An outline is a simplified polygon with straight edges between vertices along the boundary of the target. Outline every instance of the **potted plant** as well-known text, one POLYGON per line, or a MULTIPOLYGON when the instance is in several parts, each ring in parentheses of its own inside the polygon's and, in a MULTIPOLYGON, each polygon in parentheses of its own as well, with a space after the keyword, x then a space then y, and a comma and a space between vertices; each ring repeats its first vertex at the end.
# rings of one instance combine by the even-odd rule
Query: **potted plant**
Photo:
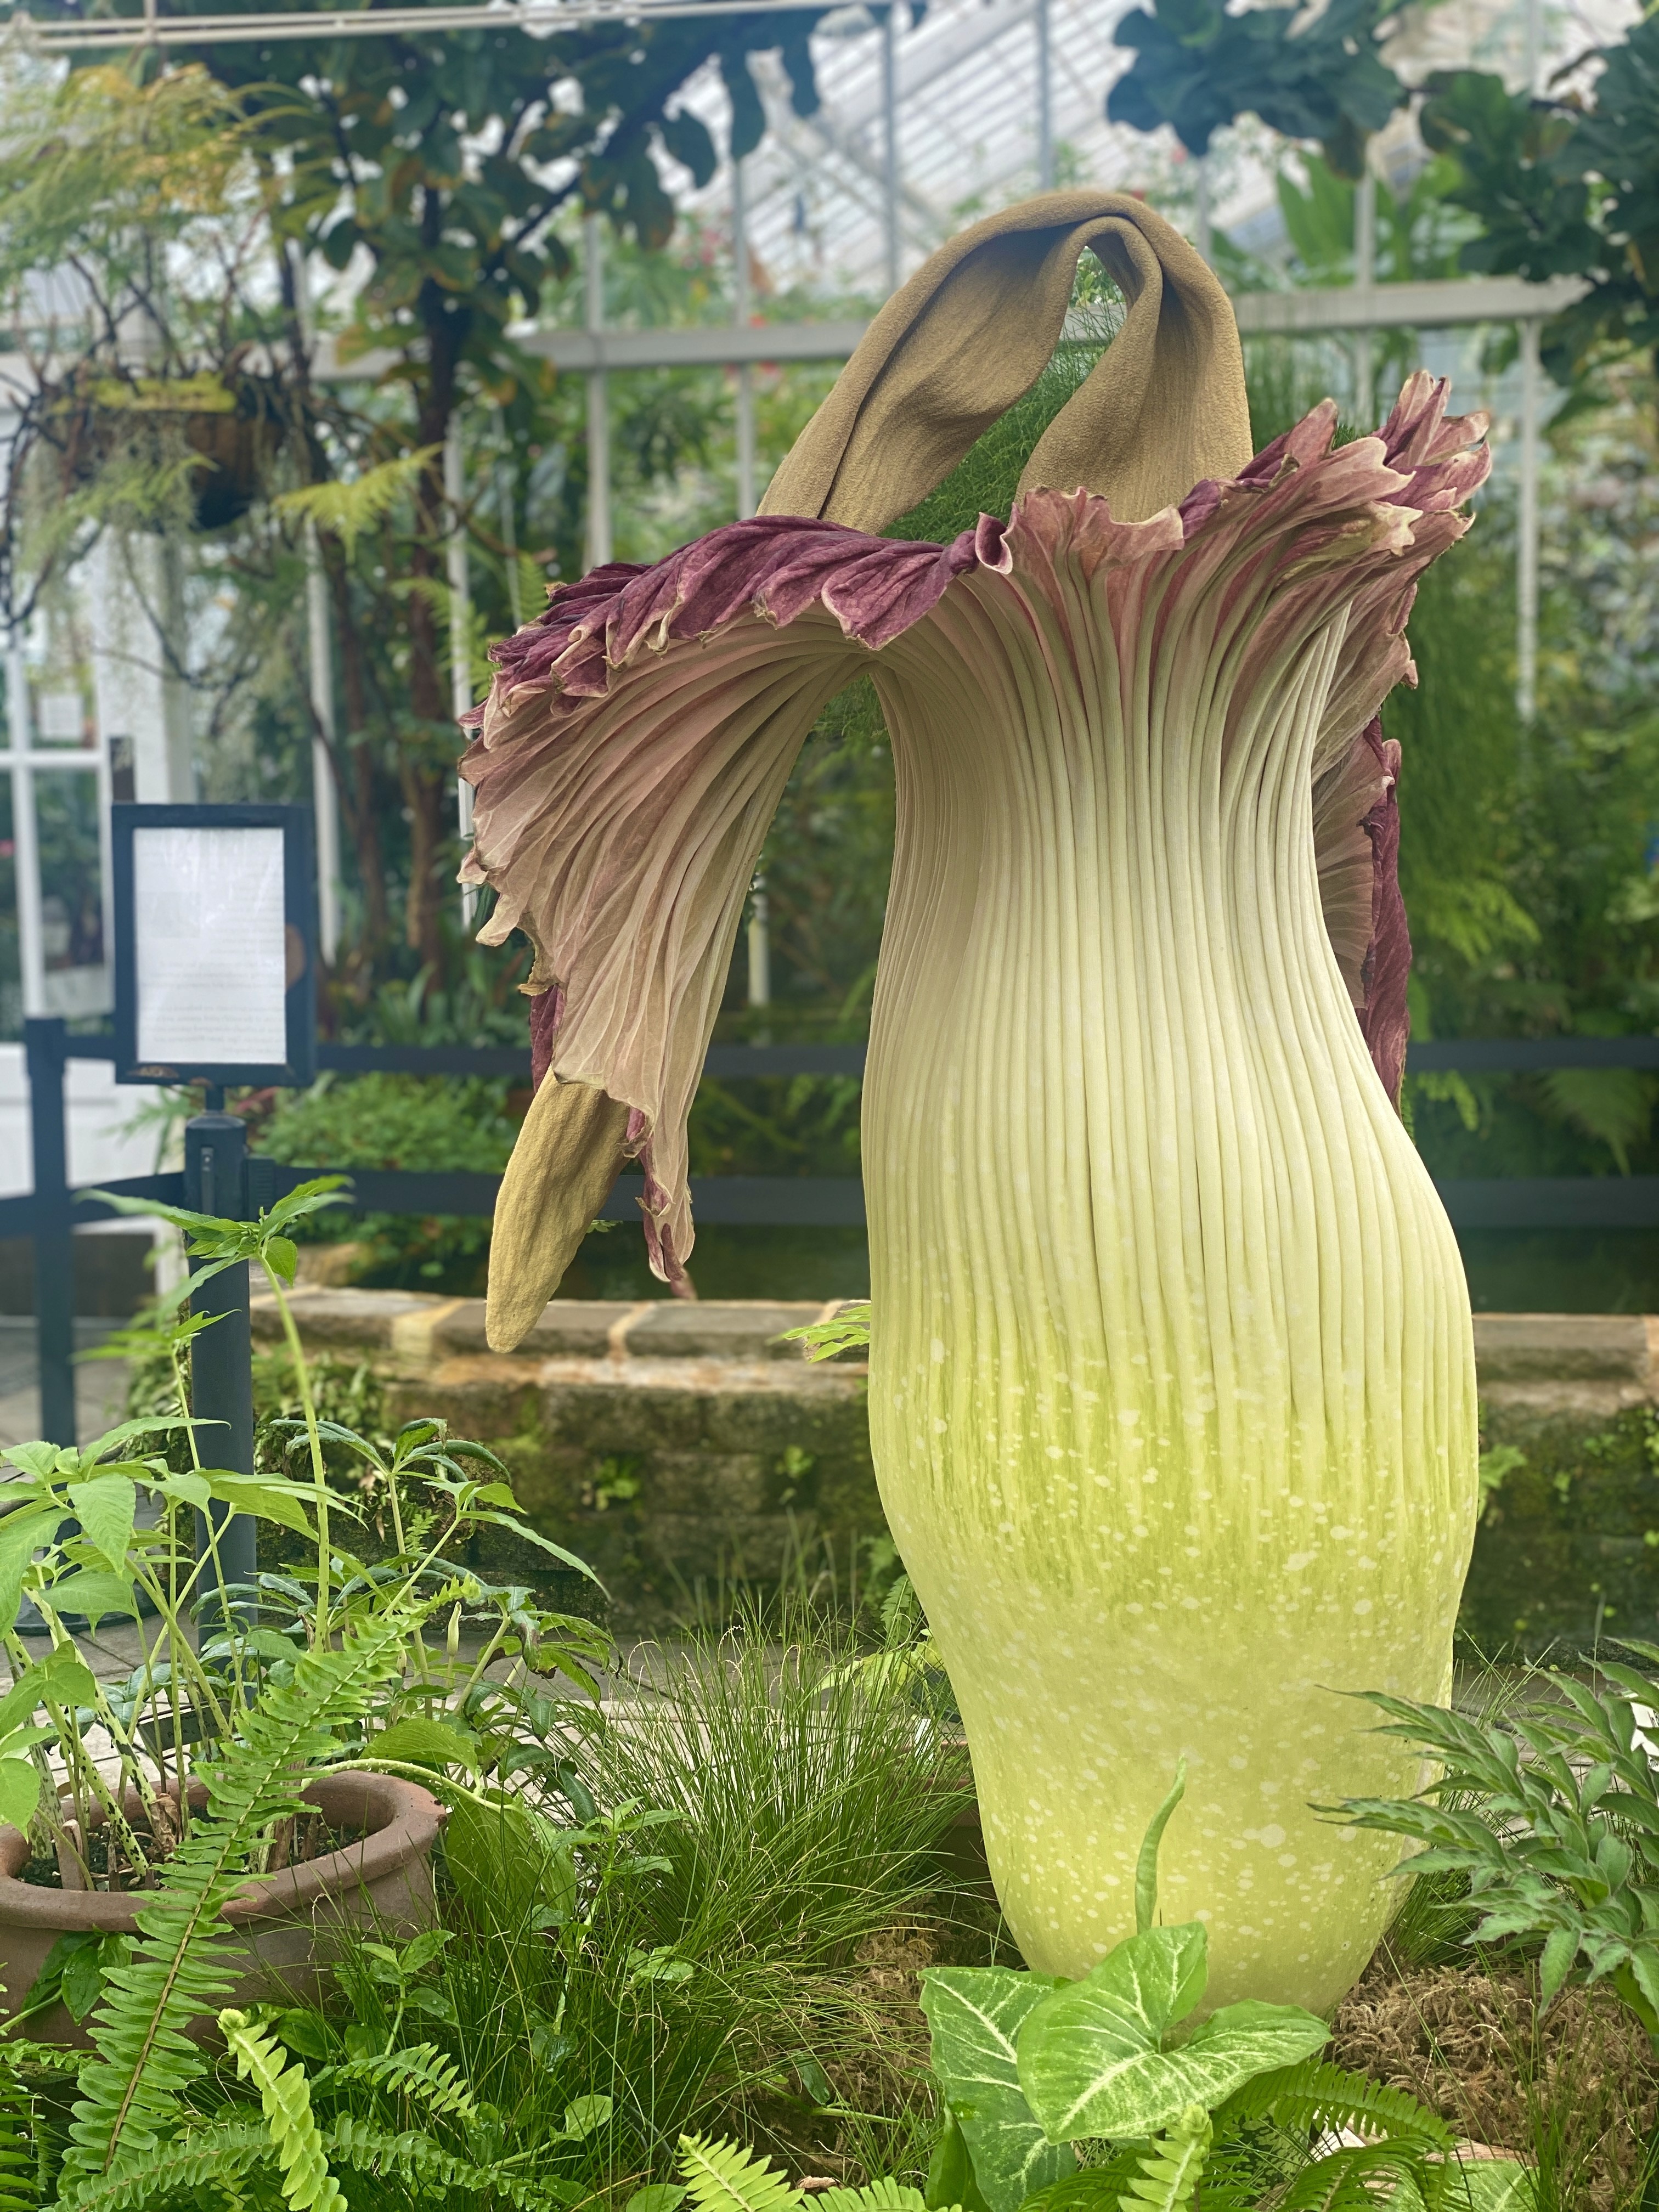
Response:
POLYGON ((500 1461, 432 1421, 409 1424, 388 1443, 319 1419, 310 1375, 284 1294, 295 1267, 291 1226, 338 1188, 337 1177, 304 1186, 252 1224, 160 1208, 185 1232, 196 1268, 191 1285, 241 1260, 259 1264, 279 1303, 304 1414, 283 1426, 306 1479, 247 1474, 205 1464, 212 1428, 190 1413, 185 1355, 209 1317, 160 1310, 118 1348, 166 1347, 179 1407, 173 1416, 125 1422, 79 1450, 38 1442, 8 1450, 9 1510, 0 1521, 0 1639, 12 1673, 0 1714, 0 2008, 33 2040, 100 2044, 100 2027, 167 1957, 202 1949, 201 1974, 165 1974, 170 2032, 191 2034, 224 2004, 281 1989, 314 1993, 342 1919, 412 1934, 430 1918, 439 1792, 453 1802, 488 1764, 478 1747, 511 1729, 513 1700, 533 1669, 583 1674, 609 1648, 592 1625, 539 1612, 525 1589, 489 1589, 453 1561, 476 1528, 504 1524, 586 1574, 581 1561, 522 1525, 500 1461), (315 1564, 227 1588, 219 1570, 214 1504, 306 1535, 315 1564), (100 1680, 76 1647, 73 1628, 115 1617, 136 1622, 137 1663, 124 1681, 100 1680), (340 1539, 372 1498, 393 1530, 392 1555, 368 1567, 340 1539), (16 1626, 26 1598, 46 1628, 46 1649, 31 1653, 16 1626), (332 1486, 325 1449, 357 1470, 356 1494, 332 1486), (467 1626, 483 1632, 482 1651, 460 1652, 467 1626), (486 1681, 486 1668, 509 1661, 507 1682, 486 1681), (434 1650, 427 1626, 441 1615, 444 1642, 434 1650))

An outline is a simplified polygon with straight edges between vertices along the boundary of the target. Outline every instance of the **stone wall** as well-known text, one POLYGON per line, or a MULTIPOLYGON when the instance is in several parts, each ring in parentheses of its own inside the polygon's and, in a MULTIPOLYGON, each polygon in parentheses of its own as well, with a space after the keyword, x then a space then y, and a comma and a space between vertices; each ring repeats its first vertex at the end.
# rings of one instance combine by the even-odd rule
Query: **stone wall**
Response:
MULTIPOLYGON (((490 1354, 483 1336, 483 1302, 407 1293, 301 1288, 293 1297, 307 1352, 337 1362, 368 1358, 384 1379, 388 1423, 435 1413, 458 1435, 487 1442, 512 1468, 519 1498, 538 1527, 591 1563, 611 1594, 612 1624, 627 1632, 655 1630, 700 1612, 724 1613, 743 1585, 775 1585, 783 1574, 835 1572, 842 1586, 866 1570, 868 1540, 884 1532, 870 1455, 861 1363, 811 1363, 783 1333, 829 1316, 835 1304, 555 1302, 514 1356, 490 1354)), ((546 1581, 542 1555, 506 1539, 474 1561, 483 1573, 546 1581)), ((255 1340, 273 1346, 279 1334, 273 1304, 255 1300, 255 1340)), ((580 1601, 580 1584, 556 1579, 562 1602, 580 1601)))
MULTIPOLYGON (((701 1610, 722 1613, 740 1586, 833 1571, 843 1592, 884 1529, 869 1453, 863 1365, 850 1358, 812 1365, 783 1333, 830 1315, 836 1306, 755 1303, 553 1304, 515 1355, 497 1357, 484 1344, 483 1302, 397 1292, 301 1288, 294 1299, 307 1350, 331 1361, 369 1361, 383 1381, 387 1420, 440 1414, 457 1433, 488 1442, 513 1468, 520 1498, 538 1527, 592 1563, 611 1594, 613 1623, 626 1632, 657 1629, 701 1610)), ((1659 1317, 1484 1315, 1474 1322, 1489 1492, 1465 1603, 1465 1631, 1492 1654, 1585 1647, 1599 1634, 1659 1634, 1659 1317)), ((507 1541, 475 1562, 485 1572, 544 1582, 539 1554, 507 1541)), ((273 1306, 256 1300, 255 1337, 270 1345, 278 1334, 273 1306)), ((566 1602, 580 1594, 574 1576, 561 1591, 566 1602)))

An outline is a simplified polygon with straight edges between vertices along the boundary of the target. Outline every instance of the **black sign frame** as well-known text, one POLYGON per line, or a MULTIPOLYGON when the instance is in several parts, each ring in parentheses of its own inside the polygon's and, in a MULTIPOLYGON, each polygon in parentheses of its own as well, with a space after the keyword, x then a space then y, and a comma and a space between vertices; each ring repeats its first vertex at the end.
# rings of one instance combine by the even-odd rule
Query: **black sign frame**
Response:
POLYGON ((111 806, 114 924, 114 1079, 117 1084, 305 1088, 316 1076, 316 985, 318 957, 313 815, 308 806, 281 804, 189 805, 122 803, 111 806), (275 828, 283 832, 286 970, 285 1011, 286 1054, 281 1063, 228 1060, 141 1061, 138 1055, 137 918, 135 910, 134 836, 147 830, 244 830, 275 828))

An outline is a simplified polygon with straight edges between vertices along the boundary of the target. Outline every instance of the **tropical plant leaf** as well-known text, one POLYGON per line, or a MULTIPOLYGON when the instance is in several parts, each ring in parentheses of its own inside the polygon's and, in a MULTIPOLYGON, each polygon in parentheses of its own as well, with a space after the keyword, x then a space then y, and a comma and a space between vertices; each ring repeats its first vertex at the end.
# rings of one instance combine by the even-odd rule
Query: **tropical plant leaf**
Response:
POLYGON ((1018 2077, 1031 2110, 1054 2141, 1098 2136, 1118 2142, 1150 2136, 1176 2125, 1188 2106, 1212 2110, 1255 2075, 1296 2063, 1329 2039, 1327 2024, 1298 2008, 1246 2002, 1221 2008, 1174 2051, 1163 2048, 1164 2034, 1196 2006, 1206 1984, 1207 1940, 1201 1923, 1148 1930, 1122 1942, 1080 1981, 1058 1990, 1033 2011, 1018 2036, 1018 2077))
POLYGON ((1036 2008, 1065 1986, 1058 1978, 1003 1968, 933 1968, 923 1973, 921 2002, 930 2027, 933 2065, 948 2109, 962 2130, 977 2184, 991 2212, 1015 2212, 1027 2197, 1073 2171, 1076 2158, 1064 2142, 1047 2137, 1021 2087, 1017 2047, 1022 2027, 1036 2008))

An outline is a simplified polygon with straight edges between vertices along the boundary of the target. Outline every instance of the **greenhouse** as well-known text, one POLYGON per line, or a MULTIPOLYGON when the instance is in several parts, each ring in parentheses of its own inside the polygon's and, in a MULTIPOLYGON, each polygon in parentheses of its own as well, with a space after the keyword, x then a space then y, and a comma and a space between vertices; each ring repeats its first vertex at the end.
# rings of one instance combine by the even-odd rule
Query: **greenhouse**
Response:
POLYGON ((438 0, 406 5, 40 0, 4 17, 0 131, 0 2212, 1656 2212, 1659 2165, 1659 16, 1629 0, 438 0))

